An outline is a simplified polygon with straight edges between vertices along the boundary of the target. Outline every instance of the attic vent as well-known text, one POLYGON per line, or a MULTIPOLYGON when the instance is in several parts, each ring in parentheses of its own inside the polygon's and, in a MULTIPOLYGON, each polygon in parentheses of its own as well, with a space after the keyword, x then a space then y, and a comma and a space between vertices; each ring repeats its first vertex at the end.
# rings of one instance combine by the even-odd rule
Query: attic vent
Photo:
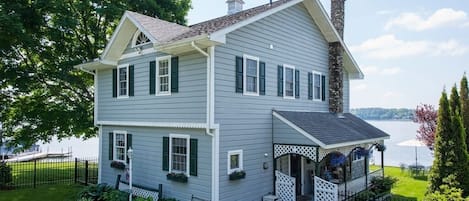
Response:
POLYGON ((145 34, 138 30, 137 30, 135 34, 134 35, 133 41, 132 45, 135 47, 136 46, 138 46, 146 44, 150 42, 150 40, 145 34))

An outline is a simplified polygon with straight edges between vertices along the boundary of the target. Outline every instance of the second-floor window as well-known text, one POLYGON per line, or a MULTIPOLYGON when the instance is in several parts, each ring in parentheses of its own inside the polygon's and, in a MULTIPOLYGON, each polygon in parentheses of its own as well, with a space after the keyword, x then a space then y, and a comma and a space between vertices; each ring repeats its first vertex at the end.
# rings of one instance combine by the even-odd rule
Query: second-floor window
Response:
POLYGON ((322 87, 321 74, 319 73, 313 72, 313 99, 316 100, 321 100, 322 98, 322 87))
POLYGON ((157 94, 161 95, 170 94, 170 90, 171 86, 170 87, 171 80, 170 82, 171 76, 170 77, 171 67, 171 57, 163 57, 158 60, 157 75, 157 94))
POLYGON ((247 55, 244 55, 244 67, 244 94, 251 95, 259 95, 259 58, 247 55))
POLYGON ((124 66, 119 66, 118 71, 118 96, 121 97, 127 97, 128 95, 128 65, 122 65, 124 66))
POLYGON ((284 97, 289 98, 294 98, 295 81, 294 72, 294 66, 284 65, 284 88, 285 92, 284 93, 284 97))

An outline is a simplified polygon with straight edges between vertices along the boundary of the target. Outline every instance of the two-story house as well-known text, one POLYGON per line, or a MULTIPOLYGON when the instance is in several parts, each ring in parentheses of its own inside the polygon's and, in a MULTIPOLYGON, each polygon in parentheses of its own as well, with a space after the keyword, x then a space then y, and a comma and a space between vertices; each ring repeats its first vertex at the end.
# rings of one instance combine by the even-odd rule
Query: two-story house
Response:
POLYGON ((133 183, 152 187, 163 184, 163 197, 171 197, 181 200, 189 200, 194 196, 208 200, 248 200, 258 201, 268 194, 273 194, 285 201, 323 196, 337 199, 337 191, 353 184, 363 187, 367 182, 367 157, 374 146, 381 149, 383 141, 388 135, 349 113, 350 79, 363 79, 363 74, 342 40, 344 0, 332 0, 332 20, 328 17, 319 0, 280 0, 242 11, 242 0, 228 0, 230 14, 190 26, 184 26, 129 11, 125 13, 100 58, 76 67, 95 74, 95 123, 99 130, 99 183, 115 184, 117 175, 125 175, 126 171, 110 167, 113 162, 128 163, 127 150, 131 147, 133 151, 133 183), (335 193, 330 194, 330 189, 323 189, 324 185, 331 185, 335 193))

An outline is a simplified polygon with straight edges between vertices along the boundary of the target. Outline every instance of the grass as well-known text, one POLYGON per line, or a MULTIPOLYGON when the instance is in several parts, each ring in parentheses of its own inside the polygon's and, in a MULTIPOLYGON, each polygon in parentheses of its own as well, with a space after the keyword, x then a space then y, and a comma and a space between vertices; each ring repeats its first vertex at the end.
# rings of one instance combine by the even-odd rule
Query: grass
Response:
POLYGON ((78 198, 77 194, 83 189, 83 186, 79 185, 59 184, 54 185, 42 185, 35 188, 20 189, 14 190, 0 191, 0 201, 45 201, 43 200, 52 201, 74 201, 78 198))
MULTIPOLYGON (((393 167, 388 166, 384 167, 386 176, 391 176, 398 179, 397 183, 394 186, 391 191, 393 195, 393 199, 398 200, 408 200, 410 201, 415 200, 419 200, 417 201, 423 200, 426 189, 428 184, 426 176, 412 177, 409 172, 405 170, 403 171, 398 167, 393 167)), ((375 170, 380 167, 375 166, 371 166, 369 170, 375 170)))

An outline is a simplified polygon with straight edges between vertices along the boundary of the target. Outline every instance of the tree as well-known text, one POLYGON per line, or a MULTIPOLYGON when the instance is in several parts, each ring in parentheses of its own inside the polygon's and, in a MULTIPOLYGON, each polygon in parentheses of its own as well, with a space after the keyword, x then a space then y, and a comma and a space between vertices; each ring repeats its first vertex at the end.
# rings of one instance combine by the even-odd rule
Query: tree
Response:
POLYGON ((420 124, 418 131, 417 129, 417 139, 425 143, 427 147, 431 150, 434 148, 435 134, 437 123, 437 112, 432 105, 425 104, 421 104, 416 107, 414 121, 415 122, 420 124))
POLYGON ((44 0, 31 1, 23 0, 16 1, 0 0, 0 75, 0 120, 3 125, 3 136, 12 139, 12 143, 28 146, 39 140, 50 141, 54 135, 59 138, 74 136, 88 138, 96 135, 96 130, 93 124, 93 99, 92 76, 73 68, 74 65, 97 58, 104 48, 125 9, 129 9, 152 16, 157 16, 162 19, 182 24, 186 22, 185 17, 190 7, 190 0, 171 0, 165 1, 147 0, 139 1, 117 0, 113 1, 105 0, 89 0, 85 1, 73 0, 62 1, 44 0))
POLYGON ((466 75, 464 74, 461 80, 460 85, 460 95, 461 111, 461 115, 463 126, 465 130, 466 146, 468 149, 468 153, 469 151, 469 92, 468 83, 466 75))
POLYGON ((453 99, 458 98, 457 91, 454 86, 449 102, 445 91, 443 91, 440 100, 438 113, 436 135, 434 149, 434 158, 433 165, 430 174, 430 184, 428 189, 428 193, 440 190, 440 186, 445 185, 450 185, 448 186, 462 189, 464 195, 469 192, 468 179, 468 166, 469 164, 467 151, 462 126, 461 119, 457 111, 458 105, 450 105, 458 102, 453 99), (448 182, 448 178, 455 178, 456 181, 448 182))

